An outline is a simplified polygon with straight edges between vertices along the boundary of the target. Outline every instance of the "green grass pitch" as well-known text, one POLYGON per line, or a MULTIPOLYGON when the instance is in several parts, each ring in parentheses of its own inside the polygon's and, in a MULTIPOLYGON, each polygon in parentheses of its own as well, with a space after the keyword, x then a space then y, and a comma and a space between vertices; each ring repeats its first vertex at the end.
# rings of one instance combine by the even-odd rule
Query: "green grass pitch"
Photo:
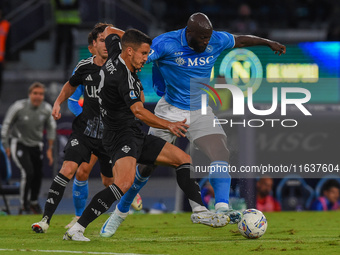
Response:
POLYGON ((231 225, 221 228, 212 228, 204 225, 192 224, 189 213, 177 214, 145 215, 130 215, 121 226, 113 238, 101 238, 98 233, 102 225, 107 218, 108 214, 103 215, 89 225, 84 235, 92 240, 90 242, 78 242, 61 240, 65 231, 64 227, 71 219, 72 215, 54 215, 52 223, 47 233, 43 234, 35 234, 30 227, 32 223, 40 220, 40 216, 33 215, 19 216, 0 216, 0 254, 113 254, 205 254, 289 254, 340 254, 340 211, 335 212, 295 212, 265 213, 268 221, 268 229, 264 236, 256 240, 246 239, 239 234, 236 225, 231 225))

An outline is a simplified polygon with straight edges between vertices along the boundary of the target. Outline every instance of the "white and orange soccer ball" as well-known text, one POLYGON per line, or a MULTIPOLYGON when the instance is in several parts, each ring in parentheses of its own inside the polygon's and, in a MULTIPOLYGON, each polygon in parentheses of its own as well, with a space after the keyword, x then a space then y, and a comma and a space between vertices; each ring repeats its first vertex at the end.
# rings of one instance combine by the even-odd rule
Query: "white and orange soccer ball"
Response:
POLYGON ((238 228, 240 233, 245 237, 250 239, 254 239, 259 238, 265 234, 267 227, 267 220, 263 213, 261 211, 254 209, 247 209, 243 211, 243 215, 242 219, 238 224, 238 228))

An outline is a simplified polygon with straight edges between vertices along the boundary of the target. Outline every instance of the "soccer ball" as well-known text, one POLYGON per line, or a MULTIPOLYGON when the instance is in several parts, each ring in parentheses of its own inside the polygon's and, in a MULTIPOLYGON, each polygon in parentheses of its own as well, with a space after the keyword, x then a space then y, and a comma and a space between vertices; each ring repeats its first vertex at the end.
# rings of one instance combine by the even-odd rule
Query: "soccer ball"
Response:
POLYGON ((254 239, 259 238, 266 232, 267 226, 267 220, 263 213, 261 211, 254 209, 248 209, 244 211, 243 210, 243 215, 242 219, 238 224, 238 228, 240 233, 245 237, 250 239, 254 239))

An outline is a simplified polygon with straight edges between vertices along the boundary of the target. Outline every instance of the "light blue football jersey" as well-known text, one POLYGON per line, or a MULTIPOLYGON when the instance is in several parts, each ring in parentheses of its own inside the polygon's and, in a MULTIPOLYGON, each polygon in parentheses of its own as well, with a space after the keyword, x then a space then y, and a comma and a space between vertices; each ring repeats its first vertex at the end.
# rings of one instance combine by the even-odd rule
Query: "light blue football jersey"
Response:
POLYGON ((234 36, 230 33, 213 31, 211 38, 205 52, 199 53, 189 47, 186 38, 186 28, 166 33, 159 36, 154 39, 152 44, 150 53, 147 62, 157 61, 159 69, 164 79, 166 86, 165 100, 169 103, 181 109, 188 110, 196 110, 201 108, 201 104, 200 95, 202 94, 202 90, 193 95, 193 94, 190 88, 190 82, 197 79, 209 82, 211 71, 216 60, 223 50, 233 48, 235 44, 234 36))

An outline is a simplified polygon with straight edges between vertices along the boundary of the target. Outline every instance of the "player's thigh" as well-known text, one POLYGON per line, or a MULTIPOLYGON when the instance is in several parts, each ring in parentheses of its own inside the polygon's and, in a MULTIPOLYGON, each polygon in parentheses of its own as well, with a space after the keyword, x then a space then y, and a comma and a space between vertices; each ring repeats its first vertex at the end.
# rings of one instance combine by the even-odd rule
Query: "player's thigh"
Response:
POLYGON ((65 144, 64 153, 65 151, 64 161, 72 161, 78 164, 79 166, 83 162, 90 163, 91 156, 93 148, 93 147, 87 138, 81 135, 74 133, 72 133, 66 145, 65 144))
POLYGON ((177 137, 168 130, 155 128, 151 127, 150 126, 148 134, 161 138, 166 141, 173 144, 175 143, 177 137))
POLYGON ((157 158, 155 163, 158 164, 163 164, 172 166, 177 167, 183 164, 187 163, 191 163, 191 161, 190 156, 179 148, 167 142, 159 154, 157 158))
MULTIPOLYGON (((173 122, 181 121, 185 119, 189 119, 190 115, 190 111, 180 109, 172 105, 165 101, 166 100, 162 97, 158 102, 155 108, 154 112, 157 117, 173 122)), ((159 137, 170 143, 174 144, 175 141, 177 137, 168 130, 163 129, 159 129, 150 127, 149 132, 149 134, 159 137)), ((188 121, 187 124, 189 124, 188 121)))

